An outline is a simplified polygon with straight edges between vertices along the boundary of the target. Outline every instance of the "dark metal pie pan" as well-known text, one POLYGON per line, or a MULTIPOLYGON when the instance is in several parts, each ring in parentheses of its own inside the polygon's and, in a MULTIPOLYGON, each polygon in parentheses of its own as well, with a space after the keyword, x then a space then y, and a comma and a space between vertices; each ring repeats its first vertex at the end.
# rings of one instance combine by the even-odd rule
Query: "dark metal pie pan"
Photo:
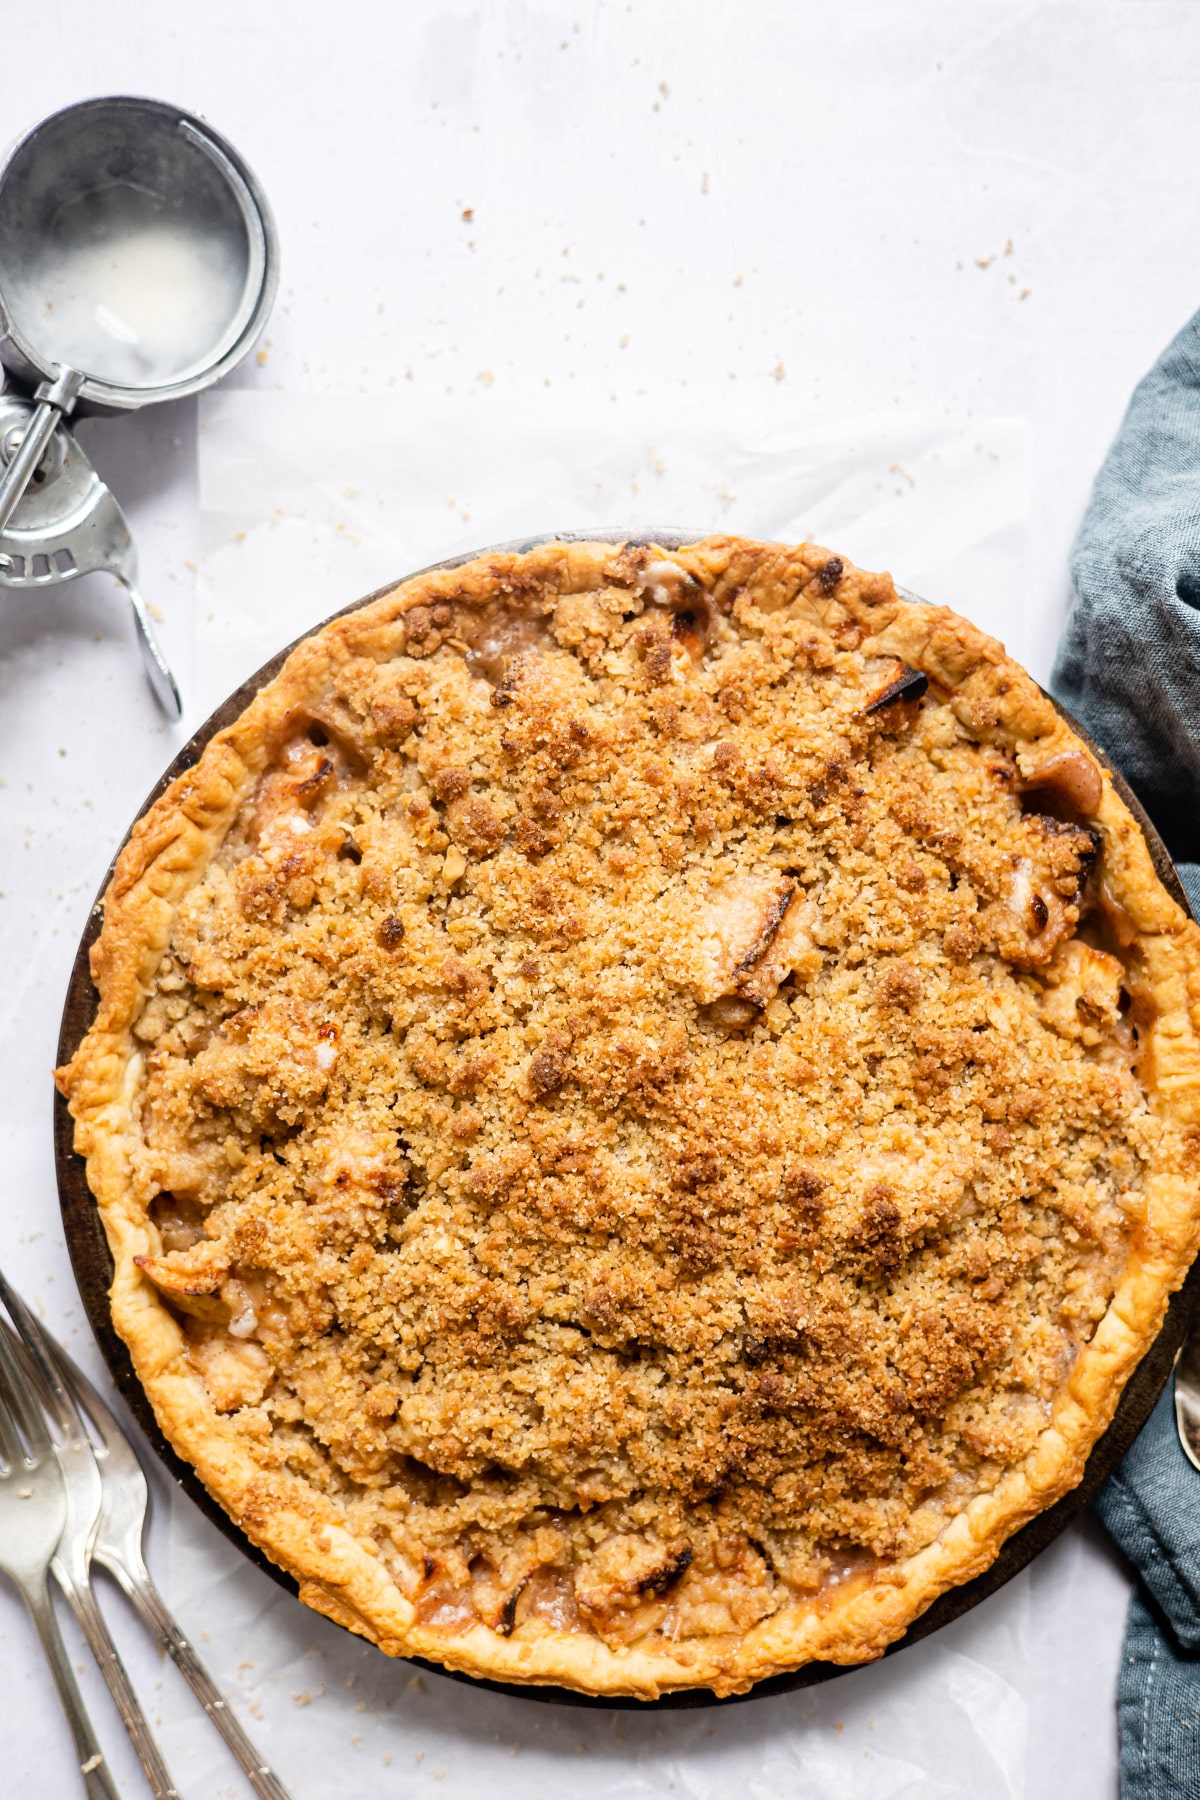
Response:
MULTIPOLYGON (((1163 1327, 1127 1383, 1110 1427, 1094 1446, 1079 1486, 1010 1537, 987 1572, 943 1594, 885 1654, 894 1655, 971 1610, 1022 1570, 1085 1508, 1120 1462, 1155 1407, 1200 1300, 1200 1260, 1169 1304, 1163 1327)), ((247 1538, 165 1440, 124 1345, 112 1326, 108 1296, 114 1268, 100 1216, 87 1184, 85 1162, 73 1151, 73 1124, 63 1099, 56 1095, 54 1117, 56 1170, 66 1241, 86 1312, 115 1382, 165 1469, 201 1510, 250 1560, 294 1595, 298 1585, 247 1538)), ((603 1709, 668 1710, 729 1705, 816 1685, 848 1671, 840 1665, 817 1663, 758 1683, 749 1693, 719 1699, 705 1690, 684 1690, 653 1701, 585 1696, 563 1688, 502 1683, 447 1671, 441 1665, 410 1659, 432 1673, 525 1700, 603 1709)), ((138 811, 138 818, 178 775, 195 765, 210 738, 238 717, 264 683, 277 674, 294 645, 288 645, 231 694, 179 752, 138 811)), ((58 1050, 59 1064, 69 1061, 90 1025, 97 1001, 87 958, 102 925, 99 895, 77 951, 66 995, 58 1050)), ((546 541, 607 541, 677 548, 705 534, 697 532, 630 533, 600 528, 513 541, 430 565, 431 569, 451 569, 490 551, 527 551, 546 541)), ((1187 898, 1164 844, 1134 794, 1100 748, 1068 714, 1063 714, 1113 778, 1115 787, 1143 829, 1157 873, 1169 893, 1190 914, 1187 898)), ((341 611, 348 614, 367 602, 362 599, 341 611)), ((99 892, 103 895, 112 873, 111 865, 99 892)))

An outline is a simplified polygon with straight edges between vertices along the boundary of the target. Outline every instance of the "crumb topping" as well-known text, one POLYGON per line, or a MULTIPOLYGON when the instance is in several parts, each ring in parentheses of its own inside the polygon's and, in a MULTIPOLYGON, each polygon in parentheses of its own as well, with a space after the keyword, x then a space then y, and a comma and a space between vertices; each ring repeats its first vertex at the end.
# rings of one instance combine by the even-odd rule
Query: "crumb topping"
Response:
MULTIPOLYGON (((610 1644, 735 1634, 784 1606, 820 1606, 832 1588, 883 1576, 1031 1450, 1113 1291, 1142 1205, 1142 1171, 1159 1130, 1138 1077, 1136 1006, 1092 876, 1098 840, 1077 820, 1093 769, 1084 760, 1028 792, 1012 753, 967 731, 943 692, 841 620, 781 602, 769 553, 738 569, 626 549, 594 588, 411 609, 401 654, 351 658, 287 731, 219 852, 184 900, 136 1032, 145 1056, 133 1176, 161 1241, 138 1265, 186 1325, 194 1368, 266 1464, 291 1468, 334 1502, 431 1625, 592 1632, 610 1644)), ((805 577, 822 604, 878 580, 817 552, 805 577)))

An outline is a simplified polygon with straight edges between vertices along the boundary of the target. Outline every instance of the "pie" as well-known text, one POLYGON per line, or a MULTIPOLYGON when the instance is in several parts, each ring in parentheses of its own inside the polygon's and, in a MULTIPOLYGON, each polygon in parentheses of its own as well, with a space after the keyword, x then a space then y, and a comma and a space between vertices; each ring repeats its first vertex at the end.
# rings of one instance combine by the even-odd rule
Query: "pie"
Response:
POLYGON ((248 1537, 297 1579, 305 1602, 382 1647, 485 1677, 647 1698, 689 1686, 729 1694, 809 1661, 874 1659, 943 1591, 985 1570, 1011 1533, 1075 1485, 1200 1238, 1200 933, 1158 880, 1143 834, 1095 756, 997 641, 824 550, 713 537, 685 548, 557 541, 417 576, 317 631, 137 823, 116 865, 93 958, 97 1017, 60 1080, 115 1259, 112 1313, 166 1436, 248 1537))

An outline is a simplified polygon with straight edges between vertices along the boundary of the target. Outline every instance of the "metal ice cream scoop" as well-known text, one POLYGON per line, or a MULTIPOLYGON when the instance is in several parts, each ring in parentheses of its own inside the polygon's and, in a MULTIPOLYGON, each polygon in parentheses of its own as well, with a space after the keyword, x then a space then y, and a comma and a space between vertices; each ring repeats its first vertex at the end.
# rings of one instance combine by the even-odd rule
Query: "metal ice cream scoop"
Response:
POLYGON ((176 107, 148 99, 113 97, 83 102, 50 116, 18 142, 0 172, 0 359, 27 392, 0 396, 0 585, 24 588, 54 584, 98 569, 111 571, 129 592, 151 686, 169 717, 181 715, 179 695, 136 587, 136 556, 124 515, 63 421, 76 407, 105 414, 193 394, 211 385, 245 357, 268 317, 277 281, 277 243, 269 207, 251 171, 228 143, 204 123, 176 107))

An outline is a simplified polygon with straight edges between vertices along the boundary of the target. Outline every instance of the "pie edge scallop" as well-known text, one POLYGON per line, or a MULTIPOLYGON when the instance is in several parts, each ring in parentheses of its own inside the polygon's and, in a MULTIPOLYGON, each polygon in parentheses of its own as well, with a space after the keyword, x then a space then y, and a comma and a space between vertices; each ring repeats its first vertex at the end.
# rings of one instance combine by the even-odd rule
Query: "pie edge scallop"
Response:
MULTIPOLYGON (((847 562, 835 596, 812 579, 831 555, 812 544, 790 547, 712 536, 677 551, 625 549, 610 542, 549 543, 418 575, 324 626, 302 642, 236 721, 213 736, 195 766, 177 778, 138 821, 117 860, 90 964, 99 999, 95 1021, 57 1082, 75 1119, 75 1148, 84 1158, 115 1262, 111 1313, 165 1436, 244 1533, 299 1584, 304 1602, 393 1655, 420 1655, 476 1676, 648 1699, 679 1688, 705 1686, 724 1696, 817 1659, 849 1665, 877 1658, 941 1593, 985 1571, 1011 1533, 1075 1487, 1133 1369, 1152 1342, 1200 1242, 1200 1180, 1180 1167, 1150 1165, 1145 1218, 1133 1234, 1124 1274, 1034 1448, 989 1492, 975 1496, 931 1544, 872 1583, 797 1618, 786 1609, 746 1631, 736 1644, 609 1648, 592 1636, 569 1632, 522 1641, 502 1637, 482 1625, 452 1634, 423 1624, 377 1560, 301 1476, 262 1470, 234 1420, 218 1413, 186 1357, 182 1330, 133 1260, 155 1248, 125 1181, 126 1139, 140 1062, 132 1028, 167 945, 179 900, 203 873, 297 712, 311 704, 333 670, 353 656, 389 657, 404 646, 404 615, 417 606, 585 590, 631 576, 656 556, 679 561, 717 589, 749 588, 808 610, 815 625, 856 625, 866 651, 898 655, 939 684, 970 734, 1012 747, 1026 781, 1061 754, 1092 756, 1051 702, 997 642, 949 610, 900 599, 889 577, 865 575, 847 562)), ((1102 836, 1102 868, 1109 892, 1134 923, 1156 1010, 1154 1108, 1200 1133, 1200 932, 1163 888, 1138 825, 1102 770, 1102 797, 1089 821, 1102 836)))

